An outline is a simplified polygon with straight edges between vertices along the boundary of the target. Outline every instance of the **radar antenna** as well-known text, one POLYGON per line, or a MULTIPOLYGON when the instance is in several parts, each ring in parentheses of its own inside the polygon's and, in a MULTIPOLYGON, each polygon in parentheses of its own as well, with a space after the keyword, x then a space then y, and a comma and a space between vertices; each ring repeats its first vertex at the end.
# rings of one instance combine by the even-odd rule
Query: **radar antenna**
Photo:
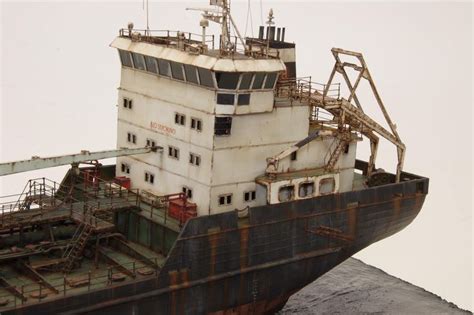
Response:
POLYGON ((222 52, 229 52, 234 51, 236 47, 232 42, 231 37, 231 24, 239 40, 243 46, 245 51, 247 50, 246 45, 234 20, 230 12, 230 0, 210 0, 210 5, 217 7, 218 8, 187 8, 187 10, 191 10, 202 11, 202 16, 206 19, 222 25, 221 26, 220 47, 222 52))

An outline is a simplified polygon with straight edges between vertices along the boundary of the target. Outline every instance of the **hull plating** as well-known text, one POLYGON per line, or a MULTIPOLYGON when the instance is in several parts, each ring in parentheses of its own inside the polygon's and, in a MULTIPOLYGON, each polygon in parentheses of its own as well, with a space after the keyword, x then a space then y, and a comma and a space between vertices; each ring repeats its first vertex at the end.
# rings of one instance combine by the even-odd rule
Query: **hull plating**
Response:
POLYGON ((26 314, 49 313, 53 312, 111 314, 199 314, 270 313, 282 308, 290 296, 360 250, 401 230, 414 220, 421 209, 428 190, 428 179, 413 177, 411 180, 362 190, 299 201, 250 209, 248 223, 239 225, 238 215, 234 212, 192 219, 184 227, 169 255, 165 265, 158 275, 142 281, 119 285, 79 295, 61 298, 14 310, 26 314), (338 232, 332 235, 316 232, 322 227, 338 232))

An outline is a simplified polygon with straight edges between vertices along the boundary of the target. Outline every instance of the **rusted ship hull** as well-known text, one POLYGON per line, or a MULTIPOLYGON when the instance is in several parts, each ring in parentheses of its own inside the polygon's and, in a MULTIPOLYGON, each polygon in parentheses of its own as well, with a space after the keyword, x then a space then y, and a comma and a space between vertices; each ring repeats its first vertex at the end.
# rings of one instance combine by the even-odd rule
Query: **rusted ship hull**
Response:
POLYGON ((168 256, 167 261, 158 274, 147 279, 129 283, 117 284, 104 289, 54 299, 31 305, 20 306, 4 313, 40 314, 45 313, 146 314, 232 314, 237 313, 248 314, 272 313, 282 308, 291 295, 362 249, 401 230, 414 220, 421 209, 428 190, 429 179, 403 173, 405 181, 345 193, 330 195, 294 202, 259 207, 250 209, 247 221, 239 220, 237 213, 233 212, 192 219, 184 226, 168 256))

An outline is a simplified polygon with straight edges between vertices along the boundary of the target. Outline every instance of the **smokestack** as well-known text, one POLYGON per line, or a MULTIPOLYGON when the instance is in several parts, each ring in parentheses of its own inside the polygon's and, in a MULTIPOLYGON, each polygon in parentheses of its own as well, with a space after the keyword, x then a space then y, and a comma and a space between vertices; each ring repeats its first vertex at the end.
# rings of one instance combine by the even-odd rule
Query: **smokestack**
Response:
POLYGON ((260 26, 259 31, 259 39, 263 40, 264 38, 264 30, 265 32, 264 26, 260 26))

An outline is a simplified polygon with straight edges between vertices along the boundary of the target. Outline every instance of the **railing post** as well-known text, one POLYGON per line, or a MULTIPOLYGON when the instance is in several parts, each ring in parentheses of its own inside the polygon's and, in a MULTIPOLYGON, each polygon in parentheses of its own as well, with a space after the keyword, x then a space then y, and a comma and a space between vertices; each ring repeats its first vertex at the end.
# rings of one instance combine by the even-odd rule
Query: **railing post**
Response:
POLYGON ((67 287, 66 284, 66 275, 63 275, 63 296, 66 296, 67 287))
POLYGON ((89 269, 88 274, 88 291, 90 291, 91 283, 91 272, 89 269))
MULTIPOLYGON (((21 296, 24 296, 24 285, 22 285, 21 288, 21 296)), ((25 304, 24 303, 24 299, 23 298, 19 300, 21 300, 21 305, 25 304)))

